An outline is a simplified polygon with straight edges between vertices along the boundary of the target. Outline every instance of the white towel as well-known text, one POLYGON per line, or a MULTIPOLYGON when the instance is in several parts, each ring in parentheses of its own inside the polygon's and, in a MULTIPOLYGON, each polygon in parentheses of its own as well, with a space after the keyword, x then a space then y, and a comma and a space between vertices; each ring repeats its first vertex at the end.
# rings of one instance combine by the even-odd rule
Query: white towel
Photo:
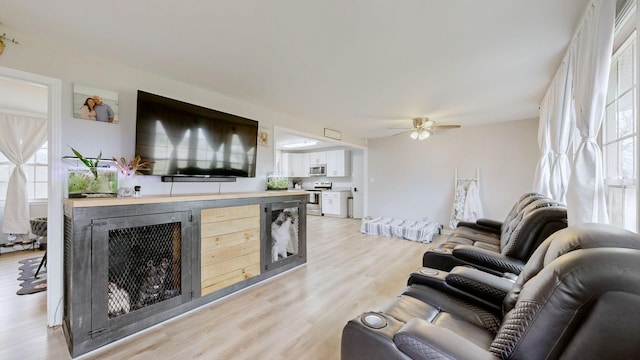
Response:
POLYGON ((459 221, 462 221, 464 212, 464 208, 466 197, 466 193, 467 191, 463 182, 459 180, 456 185, 453 204, 450 219, 450 226, 453 230, 456 227, 459 221))
POLYGON ((462 219, 462 221, 475 222, 479 218, 483 217, 483 213, 482 206, 480 198, 479 191, 476 181, 471 181, 467 189, 464 205, 464 209, 462 219))

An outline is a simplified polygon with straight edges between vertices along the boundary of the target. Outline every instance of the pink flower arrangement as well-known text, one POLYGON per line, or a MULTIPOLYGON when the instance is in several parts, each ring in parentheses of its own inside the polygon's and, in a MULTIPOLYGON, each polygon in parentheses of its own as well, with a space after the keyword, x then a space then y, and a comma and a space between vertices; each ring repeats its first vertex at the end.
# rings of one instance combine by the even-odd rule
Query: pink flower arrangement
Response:
POLYGON ((144 160, 138 155, 129 161, 127 161, 123 156, 119 160, 114 157, 112 158, 118 171, 126 177, 132 177, 137 174, 141 174, 138 172, 141 170, 150 170, 150 165, 154 161, 144 160))

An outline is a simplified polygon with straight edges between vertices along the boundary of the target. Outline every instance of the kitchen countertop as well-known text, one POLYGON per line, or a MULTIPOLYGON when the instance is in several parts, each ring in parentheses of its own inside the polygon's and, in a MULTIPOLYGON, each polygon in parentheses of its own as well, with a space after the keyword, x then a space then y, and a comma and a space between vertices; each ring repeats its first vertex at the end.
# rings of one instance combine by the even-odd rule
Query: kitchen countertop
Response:
POLYGON ((322 191, 331 192, 329 191, 338 192, 351 192, 352 190, 351 188, 347 187, 337 187, 339 188, 326 189, 306 188, 302 189, 302 191, 322 191))

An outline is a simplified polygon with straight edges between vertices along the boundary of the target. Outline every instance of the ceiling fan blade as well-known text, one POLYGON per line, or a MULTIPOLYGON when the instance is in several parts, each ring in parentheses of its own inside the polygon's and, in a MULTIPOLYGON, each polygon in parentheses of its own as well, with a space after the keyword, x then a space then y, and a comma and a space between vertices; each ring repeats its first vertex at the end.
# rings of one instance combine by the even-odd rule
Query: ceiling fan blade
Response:
POLYGON ((386 129, 393 130, 413 130, 413 128, 401 127, 391 127, 386 129))
POLYGON ((392 135, 395 136, 396 136, 408 133, 413 131, 413 129, 408 129, 410 130, 403 131, 392 135))
POLYGON ((459 128, 462 126, 458 125, 435 125, 428 128, 433 129, 448 129, 459 128))

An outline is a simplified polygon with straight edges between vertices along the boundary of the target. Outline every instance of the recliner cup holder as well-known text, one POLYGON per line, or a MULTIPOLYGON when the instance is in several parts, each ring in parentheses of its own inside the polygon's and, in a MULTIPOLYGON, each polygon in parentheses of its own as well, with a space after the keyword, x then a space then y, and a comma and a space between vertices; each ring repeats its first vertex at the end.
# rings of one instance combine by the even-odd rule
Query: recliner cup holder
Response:
POLYGON ((387 326, 387 321, 385 317, 377 313, 369 312, 368 312, 361 315, 361 320, 363 324, 371 328, 375 329, 379 329, 383 328, 387 326))
POLYGON ((421 268, 418 272, 424 275, 433 276, 438 275, 439 272, 433 269, 429 268, 421 268))

